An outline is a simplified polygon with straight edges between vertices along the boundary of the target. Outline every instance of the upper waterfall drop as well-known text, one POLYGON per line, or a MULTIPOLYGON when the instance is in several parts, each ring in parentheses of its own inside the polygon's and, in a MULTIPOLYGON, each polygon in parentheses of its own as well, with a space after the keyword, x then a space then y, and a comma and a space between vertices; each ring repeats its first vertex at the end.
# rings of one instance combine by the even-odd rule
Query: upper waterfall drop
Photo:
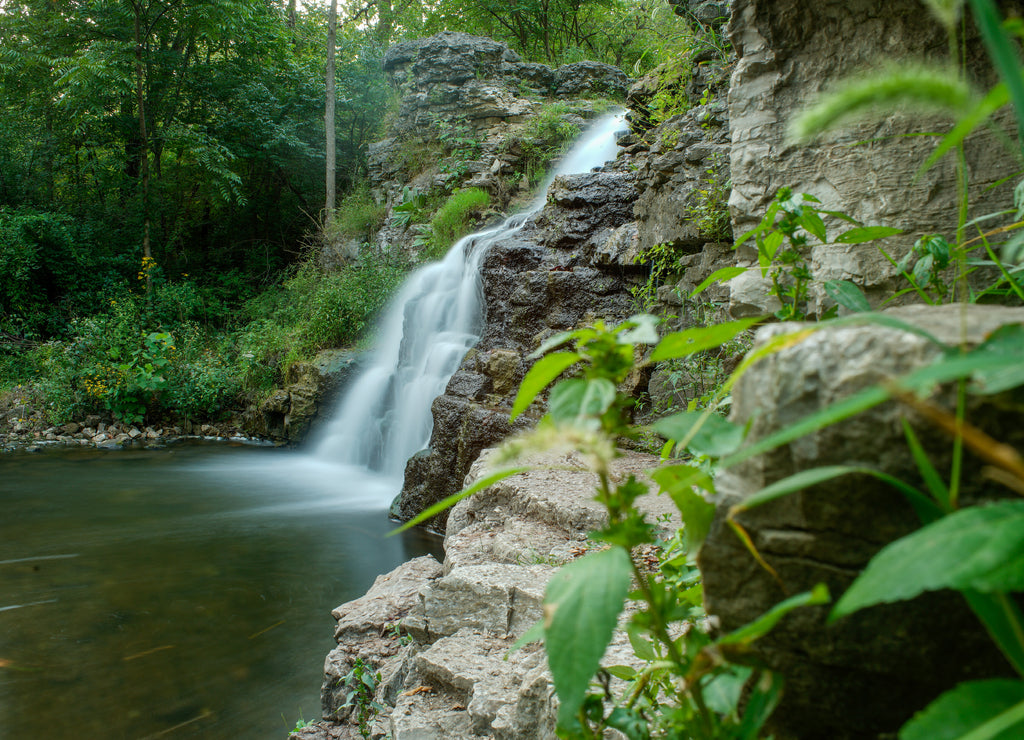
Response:
POLYGON ((402 476, 408 458, 428 445, 432 427, 431 404, 444 390, 468 350, 478 342, 484 321, 480 265, 489 248, 519 231, 545 204, 547 191, 556 176, 588 172, 616 157, 618 136, 625 128, 625 113, 620 111, 597 120, 579 139, 541 189, 540 194, 526 211, 512 216, 498 226, 472 234, 457 241, 441 261, 421 267, 408 278, 385 313, 373 355, 367 365, 345 393, 313 454, 320 458, 361 467, 396 479, 402 476))

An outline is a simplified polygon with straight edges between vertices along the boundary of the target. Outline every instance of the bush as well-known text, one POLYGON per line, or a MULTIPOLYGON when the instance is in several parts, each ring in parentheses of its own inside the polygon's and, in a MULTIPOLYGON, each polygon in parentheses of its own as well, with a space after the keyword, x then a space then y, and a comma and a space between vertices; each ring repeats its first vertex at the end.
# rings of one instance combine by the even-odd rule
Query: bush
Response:
POLYGON ((460 190, 451 195, 432 218, 428 230, 420 243, 426 248, 420 254, 422 259, 433 260, 440 259, 459 238, 471 232, 477 217, 490 205, 490 197, 487 192, 478 188, 469 188, 460 190))
POLYGON ((375 202, 366 183, 361 183, 343 199, 335 210, 334 218, 326 233, 327 239, 332 241, 345 239, 358 238, 366 240, 383 226, 386 214, 386 205, 375 202))

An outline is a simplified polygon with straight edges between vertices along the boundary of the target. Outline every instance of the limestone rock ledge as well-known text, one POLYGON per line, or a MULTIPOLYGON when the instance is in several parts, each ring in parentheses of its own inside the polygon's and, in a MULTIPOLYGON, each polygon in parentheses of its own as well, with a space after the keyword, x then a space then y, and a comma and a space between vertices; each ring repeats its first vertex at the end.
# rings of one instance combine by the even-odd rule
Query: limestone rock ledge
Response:
MULTIPOLYGON (((345 677, 359 658, 381 675, 375 699, 387 709, 374 718, 371 736, 396 740, 468 740, 476 738, 519 740, 553 738, 557 706, 544 650, 536 643, 509 654, 514 641, 540 618, 544 587, 557 568, 591 548, 586 534, 604 522, 603 508, 592 500, 596 479, 575 455, 546 454, 529 461, 538 469, 506 479, 456 505, 448 518, 443 565, 427 555, 413 560, 378 578, 367 594, 335 609, 337 648, 326 657, 322 692, 323 720, 291 735, 291 740, 346 740, 360 737, 346 700, 345 677)), ((659 462, 655 456, 629 452, 616 463, 617 474, 641 474, 659 462)), ((610 646, 606 659, 618 665, 630 662, 631 650, 623 633, 610 646)), ((655 517, 675 511, 667 498, 650 495, 640 501, 655 517)), ((487 449, 473 465, 467 483, 481 476, 493 451, 487 449)), ((663 526, 674 531, 680 524, 676 514, 663 526)))

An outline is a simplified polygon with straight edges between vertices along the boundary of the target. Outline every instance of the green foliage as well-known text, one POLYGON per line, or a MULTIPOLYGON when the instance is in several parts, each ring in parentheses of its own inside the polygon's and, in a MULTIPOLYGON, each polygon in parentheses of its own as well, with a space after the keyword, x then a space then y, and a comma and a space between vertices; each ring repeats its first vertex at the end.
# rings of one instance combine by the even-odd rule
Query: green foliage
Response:
POLYGON ((441 163, 441 171, 452 175, 457 179, 462 177, 468 170, 469 163, 475 160, 480 156, 482 149, 482 143, 476 130, 464 117, 445 118, 439 116, 434 119, 433 126, 448 157, 441 163))
POLYGON ((386 212, 386 206, 375 201, 369 191, 369 187, 364 180, 341 200, 330 223, 326 237, 333 241, 349 238, 360 238, 366 241, 383 226, 386 212))
MULTIPOLYGON (((823 215, 855 224, 855 226, 839 234, 834 241, 849 244, 858 244, 899 234, 899 229, 877 226, 864 227, 845 214, 820 208, 818 199, 808 194, 793 194, 789 188, 781 188, 759 224, 736 241, 734 249, 753 237, 757 250, 758 261, 762 276, 769 275, 772 283, 770 294, 776 296, 782 305, 775 315, 781 320, 800 320, 806 317, 806 306, 809 285, 813 279, 807 255, 808 240, 812 237, 820 243, 828 243, 828 238, 823 215)), ((842 296, 843 287, 835 293, 842 296)), ((698 289, 690 297, 697 295, 698 289)))
POLYGON ((570 142, 580 134, 580 127, 568 117, 573 112, 569 105, 562 102, 545 103, 536 114, 513 136, 506 140, 505 148, 520 152, 522 157, 521 167, 531 184, 537 184, 542 178, 543 174, 552 160, 565 153, 570 142))
POLYGON ((723 172, 728 172, 728 165, 724 155, 718 154, 713 157, 711 166, 706 169, 695 194, 695 201, 686 208, 686 215, 697 227, 701 236, 708 240, 726 240, 731 238, 731 226, 728 205, 732 184, 728 177, 723 176, 723 172))
POLYGON ((424 248, 420 255, 421 259, 430 260, 440 259, 457 240, 472 231, 478 217, 490 205, 490 197, 487 192, 478 188, 466 188, 458 191, 450 196, 432 218, 420 245, 424 248))
POLYGON ((663 242, 654 245, 640 252, 634 260, 635 264, 648 266, 647 278, 644 283, 632 286, 630 290, 636 309, 642 311, 651 311, 656 305, 658 288, 662 286, 668 278, 678 275, 681 271, 680 260, 689 253, 684 247, 671 242, 663 242))
POLYGON ((371 728, 370 723, 377 714, 385 709, 375 698, 375 692, 381 680, 381 676, 379 672, 374 673, 362 658, 356 658, 352 668, 345 676, 339 679, 347 689, 346 700, 342 707, 352 707, 360 735, 368 740, 371 736, 371 728))

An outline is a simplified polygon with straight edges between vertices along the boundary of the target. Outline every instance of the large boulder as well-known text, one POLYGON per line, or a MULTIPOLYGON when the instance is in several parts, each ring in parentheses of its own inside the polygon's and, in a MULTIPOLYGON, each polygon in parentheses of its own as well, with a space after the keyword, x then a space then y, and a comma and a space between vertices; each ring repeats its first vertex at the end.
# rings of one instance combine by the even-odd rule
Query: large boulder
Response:
MULTIPOLYGON (((778 573, 778 581, 759 564, 725 521, 729 508, 776 481, 809 468, 832 465, 867 465, 925 489, 904 437, 901 419, 909 419, 938 470, 949 470, 951 439, 899 404, 890 401, 833 426, 823 428, 737 466, 715 481, 719 496, 716 521, 699 557, 707 609, 727 632, 749 622, 785 598, 824 582, 838 598, 879 548, 921 526, 913 510, 896 490, 866 475, 845 476, 742 513, 738 519, 762 557, 778 573)), ((774 717, 776 738, 873 738, 896 729, 933 698, 963 680, 1010 671, 959 594, 937 592, 910 601, 870 608, 826 626, 827 607, 798 610, 754 646, 753 658, 780 672, 787 682, 784 697, 774 717)), ((917 334, 870 325, 825 328, 755 364, 733 388, 733 422, 750 425, 749 442, 755 442, 866 387, 919 368, 941 356, 941 349, 917 334)), ((977 343, 999 325, 1024 322, 1024 309, 947 306, 899 308, 887 313, 922 328, 956 347, 965 311, 968 343, 977 343)), ((1019 449, 1024 447, 1019 404, 1004 398, 976 398, 969 407, 967 420, 1019 449)), ((962 501, 969 503, 999 494, 999 488, 982 475, 979 460, 968 456, 963 473, 962 501)), ((800 325, 769 326, 759 331, 755 349, 780 333, 799 331, 800 325)), ((956 395, 947 389, 933 399, 952 408, 956 395)))

